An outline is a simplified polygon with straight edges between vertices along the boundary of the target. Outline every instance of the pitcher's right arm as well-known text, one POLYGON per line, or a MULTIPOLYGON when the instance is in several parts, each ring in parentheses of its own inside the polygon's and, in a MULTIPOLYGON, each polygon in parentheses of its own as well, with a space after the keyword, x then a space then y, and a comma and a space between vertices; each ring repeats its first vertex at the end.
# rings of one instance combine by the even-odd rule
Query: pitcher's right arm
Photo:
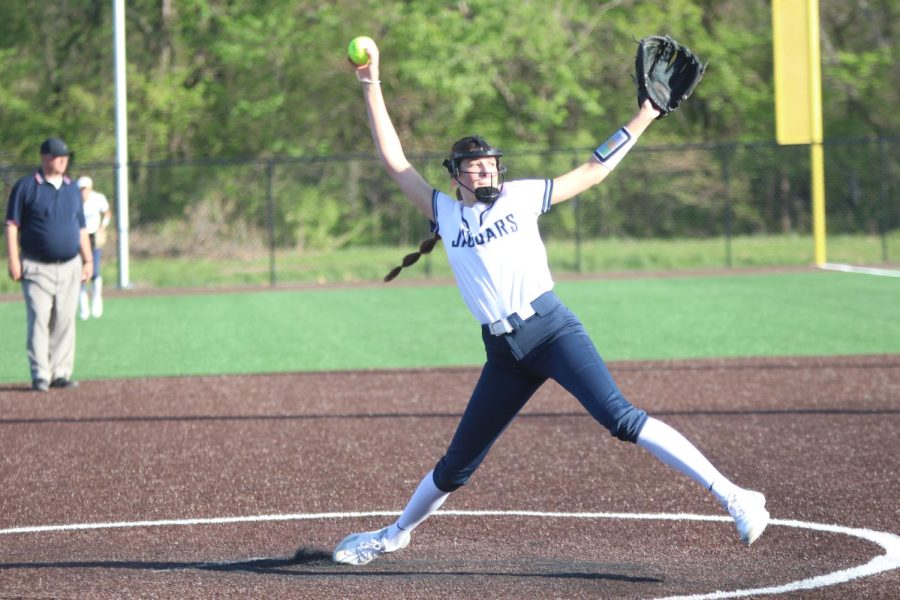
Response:
POLYGON ((374 143, 385 169, 416 208, 429 219, 433 220, 431 200, 433 189, 412 166, 405 156, 399 138, 387 111, 379 79, 379 54, 377 46, 370 44, 365 49, 371 60, 368 64, 356 68, 357 78, 362 86, 370 128, 374 143))

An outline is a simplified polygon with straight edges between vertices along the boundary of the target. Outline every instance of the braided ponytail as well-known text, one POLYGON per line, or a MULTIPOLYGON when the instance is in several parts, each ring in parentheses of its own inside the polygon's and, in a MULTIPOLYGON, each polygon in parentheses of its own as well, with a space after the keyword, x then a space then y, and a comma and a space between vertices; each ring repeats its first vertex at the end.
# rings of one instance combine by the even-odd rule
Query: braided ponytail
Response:
POLYGON ((407 254, 403 259, 401 265, 394 267, 389 273, 384 276, 384 282, 390 282, 398 275, 403 268, 411 266, 417 262, 421 256, 432 252, 437 242, 441 237, 436 231, 432 237, 427 238, 421 242, 417 251, 407 254))

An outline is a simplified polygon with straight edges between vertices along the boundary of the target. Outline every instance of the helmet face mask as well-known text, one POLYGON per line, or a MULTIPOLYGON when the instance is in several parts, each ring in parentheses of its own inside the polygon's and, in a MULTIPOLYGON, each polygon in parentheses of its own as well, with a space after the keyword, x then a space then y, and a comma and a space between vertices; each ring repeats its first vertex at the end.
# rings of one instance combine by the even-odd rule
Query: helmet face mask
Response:
POLYGON ((502 188, 506 169, 501 163, 502 152, 491 146, 481 137, 476 135, 462 138, 453 145, 450 155, 442 164, 448 171, 457 184, 474 194, 479 202, 492 203, 499 198, 502 188), (473 190, 464 185, 459 179, 462 162, 467 159, 485 158, 492 157, 496 159, 497 169, 497 174, 499 178, 499 187, 487 186, 479 187, 473 190))

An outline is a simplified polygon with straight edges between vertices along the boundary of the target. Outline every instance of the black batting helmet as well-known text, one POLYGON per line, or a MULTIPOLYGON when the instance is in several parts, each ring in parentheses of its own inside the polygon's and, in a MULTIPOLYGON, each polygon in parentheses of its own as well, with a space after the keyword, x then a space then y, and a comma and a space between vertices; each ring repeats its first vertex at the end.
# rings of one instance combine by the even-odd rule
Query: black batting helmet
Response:
POLYGON ((474 135, 462 138, 453 144, 449 157, 443 161, 443 165, 457 182, 462 185, 458 180, 462 160, 474 158, 491 157, 496 158, 500 187, 480 187, 475 190, 471 190, 479 201, 491 203, 499 198, 506 169, 501 163, 502 152, 488 143, 482 136, 474 135))
POLYGON ((443 161, 443 165, 454 178, 458 176, 460 164, 462 160, 471 158, 490 157, 497 157, 498 172, 506 171, 500 164, 500 160, 503 155, 499 149, 492 147, 482 136, 474 135, 462 138, 453 144, 449 157, 443 161))

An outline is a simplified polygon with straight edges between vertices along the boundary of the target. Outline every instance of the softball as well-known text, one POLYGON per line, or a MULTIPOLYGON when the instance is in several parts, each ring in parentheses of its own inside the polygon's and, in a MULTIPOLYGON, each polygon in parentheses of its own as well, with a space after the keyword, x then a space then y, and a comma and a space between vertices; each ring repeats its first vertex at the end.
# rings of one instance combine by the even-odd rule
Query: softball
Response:
POLYGON ((352 63, 359 66, 363 66, 369 63, 370 59, 365 49, 371 46, 375 46, 375 42, 370 37, 364 36, 360 36, 353 39, 349 44, 347 51, 348 57, 352 63))

